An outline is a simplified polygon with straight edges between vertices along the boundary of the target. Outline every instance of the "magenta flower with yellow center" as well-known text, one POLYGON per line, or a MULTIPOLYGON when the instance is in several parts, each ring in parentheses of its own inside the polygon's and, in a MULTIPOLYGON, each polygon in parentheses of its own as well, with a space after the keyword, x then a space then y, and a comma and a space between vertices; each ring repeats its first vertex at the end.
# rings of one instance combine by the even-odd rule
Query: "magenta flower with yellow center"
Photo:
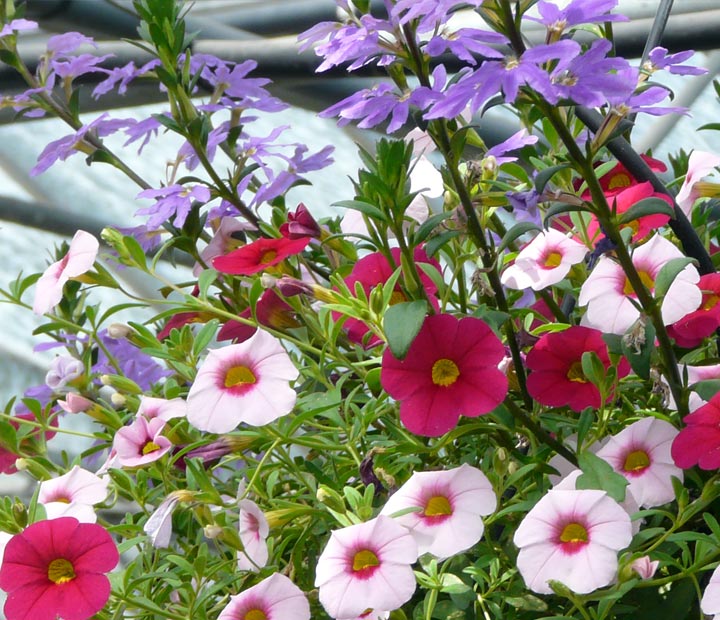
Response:
POLYGON ((403 360, 399 360, 387 348, 382 359, 381 383, 386 392, 400 403, 400 420, 413 433, 426 436, 439 436, 457 426, 460 415, 475 417, 489 412, 502 402, 508 391, 507 377, 497 368, 506 353, 502 343, 486 323, 474 317, 457 318, 446 313, 427 317, 403 360))
POLYGON ((300 375, 279 340, 260 328, 252 337, 241 343, 210 351, 199 371, 187 397, 188 412, 187 417, 190 424, 200 430, 216 433, 224 433, 232 431, 241 423, 257 426, 263 426, 293 410, 297 395, 290 384, 300 375))
POLYGON ((416 506, 419 510, 394 518, 408 529, 417 542, 419 554, 428 553, 443 559, 468 549, 480 540, 485 529, 481 516, 490 514, 495 510, 497 502, 492 486, 483 472, 467 464, 447 471, 417 472, 397 491, 390 498, 380 513, 389 516, 416 506))
POLYGON ((517 567, 528 588, 534 592, 544 594, 553 593, 548 581, 560 581, 573 592, 585 594, 607 585, 615 578, 618 568, 617 552, 629 545, 632 538, 631 520, 626 511, 602 490, 566 490, 552 489, 530 511, 517 528, 513 541, 520 549, 517 559, 517 567))
POLYGON ((217 620, 310 620, 311 615, 308 601, 304 593, 287 577, 279 573, 274 574, 257 584, 230 598, 230 602, 220 613, 217 620))
POLYGON ((389 611, 397 609, 411 598, 416 588, 416 583, 412 567, 418 556, 417 544, 407 529, 393 519, 382 515, 372 520, 334 531, 317 563, 315 586, 319 588, 319 600, 332 618, 356 618, 370 609, 389 611))

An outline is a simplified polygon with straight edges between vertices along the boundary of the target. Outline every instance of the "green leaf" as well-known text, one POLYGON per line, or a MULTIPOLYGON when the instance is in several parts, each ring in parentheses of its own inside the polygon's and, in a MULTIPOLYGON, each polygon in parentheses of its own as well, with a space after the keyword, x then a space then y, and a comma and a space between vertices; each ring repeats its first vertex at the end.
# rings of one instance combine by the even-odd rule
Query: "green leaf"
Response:
POLYGON ((625 498, 626 488, 628 481, 621 475, 615 472, 610 464, 589 451, 584 451, 579 454, 578 460, 580 468, 584 473, 576 479, 576 489, 599 489, 604 491, 611 497, 621 503, 625 498))
POLYGON ((602 385, 606 372, 605 368, 597 353, 593 351, 587 351, 582 354, 581 361, 582 369, 583 373, 588 380, 595 385, 598 386, 602 385))
POLYGON ((361 212, 376 220, 384 222, 387 220, 384 213, 377 207, 369 203, 357 200, 345 200, 336 202, 331 205, 353 209, 361 212))
POLYGON ((554 175, 562 170, 569 168, 570 164, 567 163, 547 168, 543 170, 539 171, 535 179, 535 188, 537 192, 542 193, 550 180, 554 175))
POLYGON ((622 354, 626 357, 635 373, 643 379, 648 380, 649 378, 652 354, 655 349, 654 345, 656 332, 654 327, 650 321, 645 324, 644 341, 638 348, 630 346, 628 339, 624 338, 621 339, 621 348, 622 354))
POLYGON ((431 216, 418 228, 413 237, 413 245, 418 245, 425 241, 425 240, 438 224, 447 219, 453 214, 450 212, 444 212, 431 216))
POLYGON ((383 326, 389 347, 393 355, 398 359, 404 359, 413 341, 417 335, 424 321, 427 311, 426 301, 418 300, 416 301, 400 303, 390 307, 386 310, 383 322, 383 326))
POLYGON ((720 131, 720 123, 709 123, 699 127, 699 130, 713 130, 720 131))
POLYGON ((425 251, 429 257, 433 257, 439 250, 445 244, 452 239, 460 235, 460 231, 454 230, 450 230, 434 237, 429 240, 425 246, 425 251))
POLYGON ((714 379, 710 380, 705 380, 694 384, 692 389, 705 401, 710 401, 720 390, 720 379, 714 379))
POLYGON ((502 251, 522 235, 532 230, 541 230, 541 228, 532 222, 519 222, 510 228, 503 237, 497 248, 498 253, 502 251))
POLYGON ((659 198, 654 198, 650 197, 642 200, 634 204, 626 211, 619 216, 618 221, 619 226, 646 216, 658 214, 668 215, 669 217, 674 218, 675 214, 674 208, 665 201, 659 198))
POLYGON ((661 268, 655 280, 655 295, 656 299, 660 299, 664 297, 677 276, 687 266, 696 262, 695 260, 689 257, 679 257, 670 260, 661 268))
POLYGON ((574 205, 563 203, 555 203, 546 211, 543 223, 546 228, 549 221, 554 217, 565 213, 574 212, 591 212, 587 207, 579 205, 574 205))

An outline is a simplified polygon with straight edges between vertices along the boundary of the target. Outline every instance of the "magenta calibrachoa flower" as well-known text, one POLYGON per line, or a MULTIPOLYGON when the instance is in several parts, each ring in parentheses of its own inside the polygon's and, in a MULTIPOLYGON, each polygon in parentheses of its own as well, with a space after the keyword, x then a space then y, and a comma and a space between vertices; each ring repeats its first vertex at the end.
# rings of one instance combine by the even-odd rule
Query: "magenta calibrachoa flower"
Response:
POLYGON ((517 255, 513 264, 504 271, 501 278, 502 284, 509 288, 521 290, 529 288, 538 291, 563 280, 569 272, 572 266, 583 261, 588 250, 584 245, 568 237, 560 231, 552 229, 540 233, 527 245, 517 255))
POLYGON ((412 433, 428 436, 439 436, 451 430, 458 422, 460 415, 474 417, 490 412, 505 398, 508 388, 508 380, 498 367, 506 352, 499 339, 483 321, 473 317, 457 318, 447 313, 427 317, 403 360, 397 360, 388 348, 383 355, 381 379, 382 385, 388 394, 400 402, 400 419, 412 433))
POLYGON ((548 582, 552 580, 561 582, 573 592, 584 594, 607 585, 615 578, 618 567, 617 552, 629 545, 632 537, 630 517, 623 508, 602 490, 561 490, 555 489, 550 491, 536 504, 519 525, 514 536, 514 542, 520 549, 517 561, 517 566, 528 588, 536 593, 551 594, 552 590, 548 582))
POLYGON ((269 554, 266 540, 269 532, 269 524, 264 514, 255 502, 245 499, 239 501, 239 534, 240 540, 243 545, 243 551, 238 553, 238 570, 244 570, 257 571, 267 564, 269 554))
POLYGON ((287 577, 279 573, 275 573, 258 584, 230 598, 230 602, 220 613, 217 620, 310 620, 311 616, 308 600, 302 591, 287 577))
POLYGON ((359 616, 369 609, 391 611, 398 608, 410 599, 416 588, 416 582, 411 565, 417 560, 418 550, 415 541, 406 528, 387 516, 381 515, 373 520, 343 528, 333 532, 317 563, 315 586, 319 588, 320 601, 330 616, 339 619, 359 616))
POLYGON ((95 237, 87 232, 78 229, 71 242, 67 253, 61 260, 50 265, 37 282, 33 310, 37 314, 43 314, 53 309, 62 300, 63 287, 68 280, 86 273, 93 265, 99 249, 99 243, 95 237))
MULTIPOLYGON (((633 301, 637 302, 637 296, 622 267, 609 256, 604 255, 599 260, 595 268, 582 286, 578 300, 579 306, 587 306, 587 311, 583 319, 583 324, 600 330, 605 333, 623 335, 641 315, 633 301)), ((699 307, 702 299, 702 294, 697 284, 700 278, 698 271, 693 265, 687 265, 675 278, 662 301, 661 308, 662 319, 666 326, 674 323, 699 307)), ((655 281, 662 267, 674 258, 684 257, 681 251, 668 240, 659 235, 655 235, 647 242, 635 249, 632 255, 632 261, 644 286, 652 294, 655 288, 655 281)))
POLYGON ((37 501, 45 507, 47 518, 52 519, 63 516, 71 516, 77 518, 81 522, 94 523, 97 519, 93 506, 107 499, 109 480, 101 477, 76 465, 68 473, 53 479, 41 482, 37 501))
POLYGON ((419 554, 428 553, 443 559, 468 549, 480 540, 485 529, 481 516, 490 514, 495 510, 497 501, 491 483, 480 470, 464 463, 459 467, 445 471, 417 472, 397 491, 390 498, 380 513, 390 516, 408 508, 419 507, 420 511, 399 516, 395 520, 408 529, 417 542, 419 554))
POLYGON ((720 468, 720 391, 711 400, 683 419, 686 425, 675 438, 671 447, 672 458, 678 467, 685 469, 698 465, 702 470, 714 470, 720 468))
POLYGON ((293 409, 297 396, 289 384, 300 375, 279 340, 259 328, 252 337, 241 343, 210 351, 199 371, 187 397, 188 411, 188 422, 197 429, 217 433, 233 431, 241 422, 254 426, 262 426, 289 413, 293 409))
POLYGON ((6 546, 0 576, 0 588, 8 594, 4 609, 6 620, 56 620, 59 616, 66 620, 86 620, 102 609, 110 596, 110 583, 105 574, 116 566, 119 556, 116 546, 107 531, 99 525, 80 523, 71 516, 34 523, 12 538, 6 546))
POLYGON ((679 432, 671 423, 652 417, 646 417, 630 425, 617 434, 609 438, 608 442, 597 452, 597 456, 611 464, 614 470, 629 480, 628 488, 641 507, 650 508, 664 504, 675 499, 675 494, 672 483, 673 476, 683 481, 683 471, 673 463, 670 449, 673 441, 679 432))

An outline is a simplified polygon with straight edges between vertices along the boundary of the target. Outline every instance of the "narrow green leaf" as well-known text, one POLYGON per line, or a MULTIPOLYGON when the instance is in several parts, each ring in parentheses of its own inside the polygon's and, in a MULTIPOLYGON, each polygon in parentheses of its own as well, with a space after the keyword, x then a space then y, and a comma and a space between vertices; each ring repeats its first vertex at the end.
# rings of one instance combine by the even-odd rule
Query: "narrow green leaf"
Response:
POLYGON ((710 380, 705 380, 694 384, 692 389, 705 401, 710 401, 720 390, 720 379, 714 379, 710 380))
POLYGON ((589 212, 589 208, 579 205, 574 205, 563 203, 554 203, 546 212, 543 223, 546 228, 551 219, 561 214, 573 212, 589 212))
POLYGON ((646 216, 660 214, 675 218, 675 213, 674 208, 665 201, 659 198, 646 198, 634 204, 626 211, 619 216, 618 220, 618 224, 622 225, 646 216))
POLYGON ((519 222, 510 228, 503 237, 497 248, 498 253, 502 251, 522 235, 532 230, 541 230, 541 228, 532 222, 519 222))
POLYGON ((550 180, 554 175, 562 170, 569 168, 570 164, 566 163, 550 167, 540 171, 535 178, 535 188, 537 192, 542 193, 550 180))
POLYGON ((418 245, 425 241, 425 240, 434 229, 443 221, 448 218, 453 214, 450 212, 443 212, 430 217, 418 228, 413 237, 413 245, 418 245))
POLYGON ((383 326, 389 347, 393 355, 399 359, 404 359, 413 341, 417 335, 424 321, 427 311, 427 305, 425 301, 417 300, 416 301, 400 303, 390 307, 386 310, 383 322, 383 326))
POLYGON ((609 496, 621 503, 625 498, 626 488, 628 481, 621 475, 615 472, 611 465, 591 452, 587 451, 583 451, 578 456, 579 464, 583 474, 577 478, 576 485, 576 489, 599 489, 607 492, 609 496))
POLYGON ((677 276, 690 264, 697 262, 689 257, 679 257, 670 260, 661 268, 655 280, 655 285, 654 290, 656 299, 660 299, 664 297, 677 276))
POLYGON ((383 222, 388 221, 384 213, 377 207, 366 202, 355 200, 345 200, 336 202, 331 205, 353 209, 361 212, 372 218, 383 222))

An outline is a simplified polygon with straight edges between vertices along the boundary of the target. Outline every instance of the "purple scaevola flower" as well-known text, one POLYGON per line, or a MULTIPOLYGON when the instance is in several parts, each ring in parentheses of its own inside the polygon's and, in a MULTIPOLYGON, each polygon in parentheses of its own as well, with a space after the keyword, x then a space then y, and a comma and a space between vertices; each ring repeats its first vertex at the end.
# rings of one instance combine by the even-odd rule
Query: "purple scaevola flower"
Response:
POLYGON ((52 390, 56 392, 62 390, 70 382, 83 374, 84 368, 82 361, 71 356, 65 355, 61 355, 54 358, 48 371, 45 378, 46 385, 52 390))
MULTIPOLYGON (((150 390, 152 386, 163 378, 172 374, 172 372, 160 366, 153 358, 142 352, 127 340, 110 338, 106 330, 101 330, 97 335, 107 350, 116 362, 122 375, 133 381, 143 390, 150 390)), ((97 362, 93 368, 93 372, 99 374, 115 374, 119 371, 109 360, 103 348, 99 348, 97 362)))
POLYGON ((66 80, 73 79, 89 73, 109 73, 106 69, 96 66, 113 56, 113 54, 109 54, 101 56, 97 56, 93 54, 82 54, 77 56, 67 56, 64 60, 51 59, 49 63, 56 75, 66 80))
POLYGON ((505 56, 499 51, 489 46, 488 44, 508 44, 508 40, 503 34, 472 28, 463 28, 454 32, 446 33, 442 32, 430 39, 425 47, 425 52, 432 57, 438 56, 448 49, 460 59, 472 65, 476 65, 477 61, 472 54, 477 54, 486 58, 501 59, 505 56))
POLYGON ((554 88, 554 98, 549 101, 556 104, 559 99, 568 99, 578 104, 590 107, 598 107, 604 105, 609 97, 626 96, 633 91, 637 83, 634 76, 627 72, 631 65, 623 58, 607 56, 612 47, 610 41, 598 38, 584 54, 574 57, 561 59, 551 73, 551 78, 554 88))
MULTIPOLYGON (((230 123, 225 120, 221 125, 209 132, 206 145, 206 153, 209 161, 213 161, 218 145, 226 140, 230 129, 230 123)), ((188 170, 193 170, 200 164, 197 154, 189 142, 185 142, 178 152, 178 156, 183 162, 185 166, 188 170)))
POLYGON ((78 32, 69 32, 62 34, 53 36, 48 39, 47 46, 47 50, 54 56, 70 54, 82 45, 87 44, 97 47, 92 38, 86 36, 78 32))
POLYGON ((560 9, 555 3, 541 0, 537 5, 541 18, 527 17, 528 20, 535 21, 543 24, 550 30, 561 33, 568 27, 591 23, 628 21, 627 16, 608 13, 618 4, 618 0, 572 0, 564 9, 560 9))
MULTIPOLYGON (((669 91, 663 87, 657 86, 651 86, 639 92, 628 91, 614 95, 608 95, 607 100, 619 114, 624 115, 631 113, 644 113, 656 116, 672 113, 679 113, 688 114, 687 108, 681 107, 658 107, 654 105, 663 101, 668 97, 669 91)), ((637 69, 630 67, 626 70, 621 72, 629 84, 633 78, 637 81, 638 73, 637 69)))
MULTIPOLYGON (((117 230, 124 235, 133 237, 140 245, 146 254, 150 253, 161 245, 161 231, 157 228, 152 228, 145 225, 139 225, 132 227, 117 227, 117 230)), ((118 264, 118 268, 123 266, 118 264)))
POLYGON ((493 157, 497 165, 518 160, 517 157, 505 155, 512 151, 518 150, 528 145, 537 143, 539 137, 527 134, 527 130, 523 129, 514 134, 509 138, 502 142, 490 148, 485 154, 485 158, 493 157))
POLYGON ((34 30, 38 28, 38 23, 34 21, 23 19, 15 19, 4 25, 0 31, 0 38, 22 31, 34 30))
POLYGON ((137 210, 135 215, 151 215, 146 224, 150 228, 157 228, 174 216, 173 224, 178 228, 182 227, 192 207, 193 200, 205 203, 209 201, 211 196, 209 188, 202 185, 195 185, 191 187, 175 184, 157 189, 148 189, 138 193, 137 198, 152 198, 157 199, 154 205, 137 210))
POLYGON ((455 8, 479 7, 484 0, 398 0, 391 9, 391 16, 399 25, 403 25, 415 19, 419 19, 416 30, 419 34, 431 31, 446 23, 455 8))
POLYGON ((548 100, 553 100, 556 96, 549 74, 540 66, 551 60, 573 57, 579 55, 580 47, 576 42, 569 40, 562 40, 550 44, 540 45, 530 49, 520 56, 507 56, 502 60, 489 60, 481 64, 479 68, 466 74, 458 81, 450 86, 441 100, 434 104, 425 116, 426 119, 441 118, 454 118, 464 111, 468 105, 473 114, 491 98, 501 91, 506 102, 514 102, 518 96, 520 88, 526 85, 540 94, 548 100))
POLYGON ((117 67, 109 71, 108 77, 97 85, 92 92, 92 97, 97 100, 101 96, 106 94, 117 87, 117 93, 121 95, 126 94, 129 83, 137 78, 142 76, 153 70, 161 64, 160 59, 154 59, 137 68, 132 61, 122 67, 117 67))
POLYGON ((82 142, 86 142, 89 148, 95 148, 86 141, 86 134, 94 135, 98 138, 105 137, 125 128, 129 127, 137 122, 133 119, 114 119, 108 118, 108 114, 104 113, 88 124, 83 126, 75 133, 49 143, 41 153, 35 166, 30 172, 31 177, 37 175, 45 171, 59 160, 63 161, 79 151, 78 147, 82 142))
MULTIPOLYGON (((38 400, 43 410, 53 399, 53 390, 45 384, 32 386, 23 393, 23 398, 38 400)), ((30 409, 22 402, 20 402, 15 405, 14 413, 18 415, 23 415, 31 413, 30 409)), ((58 407, 54 406, 51 411, 56 411, 58 407)))
MULTIPOLYGON (((138 154, 140 154, 151 138, 157 136, 162 124, 153 116, 137 122, 126 129, 124 133, 129 137, 123 146, 127 146, 141 139, 143 139, 138 150, 138 154)), ((167 112, 164 116, 171 117, 167 112)))
POLYGON ((642 67, 649 72, 653 72, 664 69, 671 73, 681 75, 702 75, 709 72, 704 68, 680 64, 687 60, 696 53, 692 50, 688 50, 672 54, 668 54, 668 50, 663 47, 655 47, 650 52, 647 59, 642 67))
POLYGON ((542 218, 538 206, 540 195, 534 187, 532 189, 519 192, 507 192, 506 196, 513 209, 513 216, 517 222, 532 222, 542 227, 542 218))

